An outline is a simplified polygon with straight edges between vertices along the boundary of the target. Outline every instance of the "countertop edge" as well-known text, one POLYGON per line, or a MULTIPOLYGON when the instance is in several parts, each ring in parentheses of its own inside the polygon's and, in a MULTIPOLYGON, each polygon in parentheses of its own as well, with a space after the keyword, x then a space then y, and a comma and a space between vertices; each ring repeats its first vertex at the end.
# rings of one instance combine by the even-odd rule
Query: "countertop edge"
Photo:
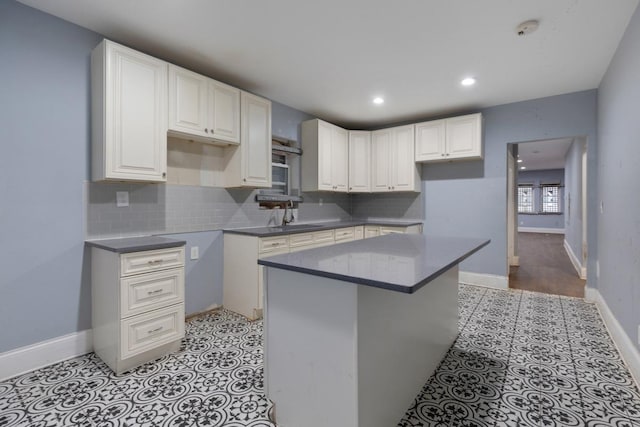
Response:
MULTIPOLYGON (((236 234, 260 237, 272 237, 282 235, 287 235, 334 229, 346 228, 364 225, 374 225, 396 227, 407 227, 417 225, 423 225, 423 221, 406 221, 366 220, 353 220, 351 221, 321 223, 323 222, 313 223, 309 223, 309 228, 293 229, 279 231, 265 232, 258 232, 254 230, 269 228, 267 227, 255 227, 231 229, 222 229, 223 233, 236 234)), ((294 225, 303 225, 297 223, 294 225)))
POLYGON ((186 245, 186 241, 155 237, 156 236, 147 236, 143 237, 126 238, 116 239, 94 240, 84 241, 87 246, 93 247, 117 253, 125 253, 172 248, 186 245), (148 243, 144 241, 148 239, 148 243))

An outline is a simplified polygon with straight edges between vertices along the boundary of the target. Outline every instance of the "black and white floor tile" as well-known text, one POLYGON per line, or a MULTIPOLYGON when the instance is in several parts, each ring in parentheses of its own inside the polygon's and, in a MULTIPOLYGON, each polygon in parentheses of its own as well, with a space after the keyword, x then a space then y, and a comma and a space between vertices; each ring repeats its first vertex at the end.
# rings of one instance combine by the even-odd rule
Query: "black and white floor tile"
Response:
POLYGON ((398 427, 437 426, 603 426, 640 427, 640 395, 630 374, 612 342, 595 306, 581 299, 555 296, 523 291, 506 291, 461 285, 459 295, 459 337, 402 420, 398 427))
MULTIPOLYGON (((595 307, 583 300, 521 291, 505 291, 461 285, 459 295, 459 337, 397 427, 456 426, 591 426, 640 427, 640 394, 609 336, 595 307)), ((263 392, 263 350, 261 322, 250 322, 231 312, 221 310, 188 322, 182 350, 117 377, 93 354, 62 362, 0 383, 0 426, 180 426, 241 426, 260 427, 275 426, 270 421, 271 405, 263 392)))
POLYGON ((145 427, 168 426, 185 427, 194 426, 265 427, 275 425, 268 420, 271 407, 263 392, 262 322, 251 322, 229 311, 221 310, 188 322, 186 326, 186 336, 180 351, 144 365, 118 377, 96 356, 91 354, 53 365, 0 383, 0 426, 102 426, 107 427, 128 426, 145 427))

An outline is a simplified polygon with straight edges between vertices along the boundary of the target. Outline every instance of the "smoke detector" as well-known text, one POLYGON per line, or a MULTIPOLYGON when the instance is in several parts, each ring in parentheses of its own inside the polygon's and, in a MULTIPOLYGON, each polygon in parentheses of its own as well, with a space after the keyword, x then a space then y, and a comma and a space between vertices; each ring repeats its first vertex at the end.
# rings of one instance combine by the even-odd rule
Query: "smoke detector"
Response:
POLYGON ((519 36, 524 36, 530 34, 534 32, 538 29, 539 24, 539 20, 530 20, 523 22, 517 26, 516 30, 516 34, 519 36))

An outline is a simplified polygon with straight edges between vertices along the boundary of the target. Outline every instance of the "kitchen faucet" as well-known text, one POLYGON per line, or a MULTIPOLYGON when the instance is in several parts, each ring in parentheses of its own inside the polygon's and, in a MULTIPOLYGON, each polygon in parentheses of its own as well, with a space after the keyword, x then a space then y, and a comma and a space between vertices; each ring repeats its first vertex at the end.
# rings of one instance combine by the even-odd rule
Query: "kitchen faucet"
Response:
POLYGON ((293 208, 294 206, 292 200, 289 200, 285 205, 285 209, 282 220, 282 226, 286 226, 289 223, 293 222, 295 218, 293 214, 293 208), (288 209, 289 205, 291 209, 289 212, 290 212, 290 217, 291 218, 287 219, 287 215, 288 209))

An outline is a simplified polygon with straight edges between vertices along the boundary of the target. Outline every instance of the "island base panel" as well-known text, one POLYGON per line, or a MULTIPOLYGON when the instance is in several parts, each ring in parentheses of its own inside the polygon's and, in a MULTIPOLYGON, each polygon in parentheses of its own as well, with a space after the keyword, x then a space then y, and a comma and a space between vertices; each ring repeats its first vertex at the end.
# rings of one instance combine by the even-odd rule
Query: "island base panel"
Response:
POLYGON ((457 336, 457 292, 458 270, 455 266, 412 294, 408 294, 268 267, 265 321, 265 385, 268 397, 275 403, 278 427, 341 425, 345 427, 387 427, 398 423, 457 336))

